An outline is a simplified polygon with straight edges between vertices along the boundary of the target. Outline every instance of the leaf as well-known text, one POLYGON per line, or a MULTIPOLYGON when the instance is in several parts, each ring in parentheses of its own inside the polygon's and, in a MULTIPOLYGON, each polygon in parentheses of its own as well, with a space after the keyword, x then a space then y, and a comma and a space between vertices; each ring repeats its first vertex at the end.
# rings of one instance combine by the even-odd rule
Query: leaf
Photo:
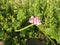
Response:
POLYGON ((18 20, 22 21, 25 17, 25 14, 22 9, 20 10, 19 11, 17 15, 17 20, 18 20))
POLYGON ((51 38, 55 38, 57 35, 57 33, 54 28, 45 28, 44 30, 45 34, 49 35, 51 38))

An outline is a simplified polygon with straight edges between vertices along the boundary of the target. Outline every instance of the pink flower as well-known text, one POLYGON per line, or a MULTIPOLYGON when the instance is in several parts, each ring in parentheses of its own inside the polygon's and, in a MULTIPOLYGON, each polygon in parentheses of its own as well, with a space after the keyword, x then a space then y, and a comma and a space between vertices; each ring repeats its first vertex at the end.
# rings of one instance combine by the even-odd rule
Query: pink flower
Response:
POLYGON ((29 23, 34 23, 32 24, 40 25, 41 23, 41 21, 39 17, 35 17, 34 19, 34 16, 31 16, 30 20, 29 18, 29 23))
POLYGON ((31 16, 31 18, 29 20, 30 23, 35 23, 33 22, 34 20, 34 16, 31 16))
POLYGON ((0 45, 3 45, 4 44, 1 40, 0 43, 0 45))

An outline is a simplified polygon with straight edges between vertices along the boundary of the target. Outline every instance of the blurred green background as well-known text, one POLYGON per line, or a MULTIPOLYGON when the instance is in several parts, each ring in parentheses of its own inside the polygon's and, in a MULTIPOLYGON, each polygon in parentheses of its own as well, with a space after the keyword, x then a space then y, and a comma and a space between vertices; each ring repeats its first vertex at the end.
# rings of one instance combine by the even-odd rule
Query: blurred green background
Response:
MULTIPOLYGON (((48 36, 49 36, 49 38, 53 40, 55 42, 56 40, 56 45, 60 45, 60 0, 0 0, 0 41, 2 41, 6 44, 3 45, 26 45, 26 40, 27 42, 28 38, 35 38, 42 39, 43 38, 41 33, 39 32, 40 33, 36 33, 40 30, 42 30, 44 33, 45 34, 48 36), (29 23, 28 22, 28 21, 32 15, 36 17, 39 16, 41 18, 41 22, 42 24, 38 26, 31 26, 31 27, 26 29, 23 31, 19 32, 15 32, 15 30, 18 30, 27 26, 31 24, 29 23)), ((48 42, 52 42, 50 41, 47 39, 48 40, 44 40, 45 45, 54 45, 51 43, 48 42)))

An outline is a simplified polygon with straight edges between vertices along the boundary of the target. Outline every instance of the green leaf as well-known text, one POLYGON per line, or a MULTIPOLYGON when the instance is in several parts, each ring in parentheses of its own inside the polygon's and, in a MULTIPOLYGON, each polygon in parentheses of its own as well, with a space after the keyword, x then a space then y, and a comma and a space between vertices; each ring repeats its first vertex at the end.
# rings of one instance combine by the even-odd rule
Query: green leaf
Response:
POLYGON ((45 28, 44 30, 45 34, 49 35, 51 38, 55 38, 57 35, 57 33, 54 28, 45 28))

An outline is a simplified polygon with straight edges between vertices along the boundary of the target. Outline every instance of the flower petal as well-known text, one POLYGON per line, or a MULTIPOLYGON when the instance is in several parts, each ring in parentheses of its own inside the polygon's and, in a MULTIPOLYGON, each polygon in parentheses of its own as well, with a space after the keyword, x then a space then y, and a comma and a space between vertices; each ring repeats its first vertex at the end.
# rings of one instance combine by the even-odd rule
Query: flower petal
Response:
POLYGON ((37 22, 36 23, 36 18, 34 18, 34 23, 32 24, 36 24, 37 22))
POLYGON ((34 15, 33 17, 32 15, 28 22, 31 23, 33 23, 34 19, 34 15))
POLYGON ((29 23, 34 23, 32 24, 40 25, 41 23, 41 21, 39 17, 35 17, 34 19, 34 16, 31 16, 30 20, 29 18, 29 23))

